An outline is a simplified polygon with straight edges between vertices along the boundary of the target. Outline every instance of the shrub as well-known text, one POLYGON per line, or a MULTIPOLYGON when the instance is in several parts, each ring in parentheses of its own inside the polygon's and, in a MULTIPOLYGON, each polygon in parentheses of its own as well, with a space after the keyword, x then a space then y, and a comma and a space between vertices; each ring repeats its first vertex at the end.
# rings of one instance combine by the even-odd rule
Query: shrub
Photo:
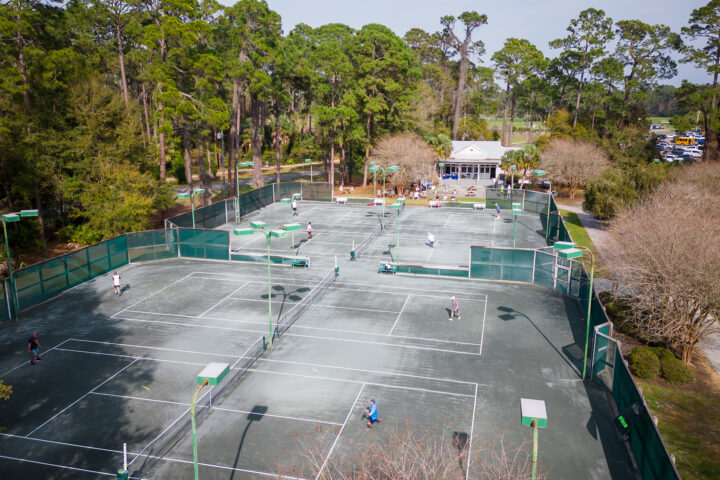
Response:
POLYGON ((660 360, 652 348, 646 347, 635 347, 632 351, 629 357, 629 365, 633 374, 639 378, 646 380, 653 380, 660 374, 661 368, 660 360))
POLYGON ((678 385, 689 383, 694 381, 694 375, 690 367, 677 358, 667 349, 662 349, 668 352, 662 356, 661 363, 662 376, 669 384, 678 385))

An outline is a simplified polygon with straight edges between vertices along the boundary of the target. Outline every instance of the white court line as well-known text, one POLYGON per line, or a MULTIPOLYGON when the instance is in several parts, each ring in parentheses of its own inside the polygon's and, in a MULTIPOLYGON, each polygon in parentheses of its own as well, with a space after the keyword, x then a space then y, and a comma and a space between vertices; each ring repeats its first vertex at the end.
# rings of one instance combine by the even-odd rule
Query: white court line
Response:
POLYGON ((487 297, 485 303, 484 307, 483 320, 481 331, 481 337, 480 342, 479 355, 482 355, 482 348, 484 336, 484 331, 486 318, 487 306, 487 297))
POLYGON ((181 361, 169 360, 152 358, 144 357, 122 354, 115 354, 103 352, 97 352, 81 350, 61 348, 57 350, 73 353, 89 354, 94 355, 109 356, 119 358, 123 358, 141 360, 159 362, 174 363, 187 365, 200 366, 207 366, 207 363, 197 363, 181 361))
POLYGON ((356 404, 361 394, 365 387, 365 384, 363 383, 351 407, 343 424, 324 461, 315 478, 315 480, 318 480, 330 457, 349 419, 352 414, 356 404))
MULTIPOLYGON (((80 342, 126 347, 144 348, 146 349, 166 351, 175 352, 197 354, 217 356, 228 357, 235 359, 244 357, 241 356, 217 353, 212 353, 201 351, 186 350, 147 346, 141 345, 121 343, 83 339, 72 338, 69 340, 80 342)), ((145 357, 138 357, 142 359, 145 357)))
MULTIPOLYGON (((436 247, 430 247, 430 252, 426 258, 426 261, 429 261, 432 254, 435 250, 436 247)), ((437 246, 437 241, 436 244, 437 246)))
POLYGON ((440 382, 454 383, 473 386, 478 384, 474 382, 443 378, 424 376, 401 373, 397 373, 381 371, 339 366, 318 364, 312 363, 272 359, 266 358, 258 358, 259 361, 275 363, 282 363, 294 365, 299 365, 324 368, 343 370, 367 373, 403 377, 440 382))
MULTIPOLYGON (((116 474, 109 474, 109 473, 75 467, 44 462, 22 458, 13 457, 4 455, 0 455, 0 458, 3 459, 11 460, 46 466, 55 467, 57 468, 70 470, 96 474, 105 476, 116 477, 116 474)), ((135 479, 139 477, 129 477, 135 479)))
MULTIPOLYGON (((122 454, 122 451, 77 444, 56 441, 38 438, 27 438, 10 434, 6 434, 0 433, 1 436, 23 439, 35 442, 45 443, 62 446, 107 452, 109 453, 122 454)), ((299 477, 281 476, 273 473, 251 470, 199 462, 199 464, 208 467, 255 474, 277 478, 282 478, 290 480, 307 480, 299 477)), ((5 458, 33 463, 39 463, 45 465, 58 467, 95 473, 99 473, 115 477, 115 474, 110 474, 88 470, 62 465, 58 465, 11 457, 4 457, 0 454, 0 458, 5 458)), ((167 457, 160 457, 153 455, 147 455, 148 458, 159 459, 171 462, 187 464, 193 464, 192 461, 178 459, 167 457)), ((134 452, 128 452, 128 454, 134 454, 134 452)), ((136 479, 139 477, 131 477, 130 478, 136 479)))
MULTIPOLYGON (((266 358, 258 358, 257 361, 280 363, 342 370, 360 372, 403 377, 442 382, 454 383, 468 385, 476 385, 476 382, 472 382, 443 378, 416 375, 401 373, 397 373, 348 367, 302 362, 272 359, 266 358)), ((179 352, 184 353, 198 353, 236 358, 235 356, 202 352, 194 352, 185 350, 164 348, 139 345, 126 344, 92 340, 76 339, 70 339, 72 340, 91 343, 96 343, 114 346, 120 346, 179 352)), ((144 357, 136 357, 128 356, 131 358, 137 358, 143 360, 174 363, 196 365, 195 363, 186 362, 178 360, 169 360, 144 357)), ((76 352, 100 355, 120 356, 117 354, 79 350, 76 352)), ((243 356, 239 358, 255 358, 243 356)), ((207 365, 205 363, 197 365, 207 365)))
POLYGON ((41 428, 66 411, 103 385, 114 378, 128 368, 134 364, 138 360, 134 360, 128 364, 121 369, 88 392, 56 414, 45 422, 30 432, 24 437, 28 437, 41 428))
POLYGON ((206 314, 211 311, 226 300, 230 298, 237 292, 249 284, 251 282, 246 282, 225 297, 209 308, 200 314, 199 317, 203 317, 206 314))
MULTIPOLYGON (((251 414, 267 417, 277 418, 290 420, 339 426, 342 423, 313 419, 279 415, 266 413, 260 414, 250 411, 221 407, 211 404, 209 409, 234 413, 251 414)), ((190 407, 192 404, 186 403, 176 402, 156 399, 144 398, 132 396, 111 394, 98 392, 93 392, 93 395, 97 395, 140 401, 144 401, 190 407)))
POLYGON ((316 375, 307 375, 303 374, 282 372, 267 370, 263 370, 255 368, 249 368, 246 370, 255 372, 297 377, 333 381, 345 383, 362 384, 366 384, 388 388, 405 390, 451 396, 472 398, 473 395, 437 390, 428 389, 417 387, 412 387, 393 385, 374 382, 364 382, 356 380, 339 379, 335 378, 316 375))
MULTIPOLYGON (((385 290, 376 290, 375 293, 400 293, 399 290, 410 290, 414 296, 443 297, 446 295, 433 295, 417 293, 417 291, 450 293, 454 294, 461 293, 472 295, 483 296, 487 298, 487 294, 454 289, 453 290, 423 289, 408 287, 393 286, 394 292, 389 292, 385 290)), ((223 280, 217 276, 226 276, 243 278, 248 277, 252 278, 251 283, 267 283, 264 281, 256 281, 257 275, 247 274, 238 274, 219 272, 207 272, 197 271, 190 273, 196 278, 204 278, 218 280, 223 280), (208 275, 208 277, 195 277, 197 274, 202 275, 208 275)), ((348 282, 335 282, 331 288, 339 288, 338 285, 347 285, 351 286, 366 287, 361 289, 350 289, 358 291, 368 291, 367 287, 376 287, 377 285, 372 283, 368 284, 348 282)), ((307 283, 299 283, 302 279, 287 277, 280 277, 273 275, 273 280, 289 280, 283 284, 291 285, 311 286, 307 283)), ((240 282, 246 280, 236 280, 240 282)), ((348 289, 346 286, 341 288, 348 289)))
MULTIPOLYGON (((306 338, 329 341, 331 340, 341 342, 366 344, 409 349, 431 351, 461 355, 476 356, 480 354, 473 352, 468 352, 444 349, 414 345, 410 345, 396 344, 384 342, 376 342, 364 340, 346 339, 334 337, 325 337, 294 333, 288 331, 282 335, 302 338, 306 338)), ((186 323, 155 320, 140 319, 125 317, 116 317, 116 319, 130 321, 159 324, 201 328, 217 330, 234 331, 255 333, 263 335, 264 331, 206 325, 191 323, 186 323)))
POLYGON ((161 292, 182 281, 194 274, 192 272, 167 285, 159 290, 154 292, 150 294, 138 301, 114 314, 109 318, 113 318, 117 315, 128 309, 129 309, 142 302, 161 292))
MULTIPOLYGON (((0 378, 4 378, 5 377, 12 372, 24 366, 28 365, 29 361, 26 361, 9 370, 1 375, 0 374, 0 378)), ((69 340, 71 339, 69 338, 65 340, 49 349, 42 352, 41 355, 45 355, 51 351, 58 348, 59 347, 69 340)))
POLYGON ((388 336, 391 336, 393 331, 401 317, 402 314, 412 294, 408 294, 401 310, 398 314, 394 323, 389 333, 388 332, 388 336))
POLYGON ((468 480, 469 476, 469 470, 471 458, 472 441, 473 437, 474 426, 475 416, 477 401, 477 394, 478 386, 476 383, 475 389, 473 409, 469 441, 467 458, 466 473, 465 479, 468 480))
MULTIPOLYGON (((396 314, 399 312, 395 311, 377 309, 350 307, 313 303, 311 307, 333 308, 341 310, 354 310, 366 312, 370 312, 389 313, 396 314)), ((239 297, 233 297, 230 299, 235 300, 251 302, 261 302, 267 304, 267 300, 255 299, 239 297)), ((276 301, 271 302, 287 305, 295 305, 302 302, 282 301, 276 301)), ((131 311, 138 313, 154 313, 152 312, 131 311)), ((205 318, 212 318, 210 317, 202 317, 205 318)))
MULTIPOLYGON (((369 332, 357 329, 351 330, 309 326, 294 324, 292 329, 305 329, 334 332, 357 334, 361 333, 365 335, 401 338, 412 340, 417 340, 428 341, 461 345, 480 346, 480 343, 454 341, 431 338, 409 336, 403 335, 369 332)), ((267 321, 240 320, 214 317, 202 317, 202 319, 242 324, 267 325, 267 321)), ((128 313, 136 313, 183 318, 200 319, 199 317, 188 315, 130 310, 128 313)), ((340 307, 328 305, 324 305, 312 304, 310 308, 318 306, 329 308, 346 309, 351 307, 340 307)), ((397 314, 402 312, 362 309, 351 309, 355 310, 372 311, 376 312, 393 313, 397 314)), ((266 302, 263 300, 252 300, 258 302, 266 302)))
MULTIPOLYGON (((398 373, 384 372, 351 368, 310 364, 299 362, 272 360, 259 358, 256 360, 265 361, 273 361, 281 363, 304 365, 312 365, 320 367, 353 371, 367 372, 376 374, 420 379, 439 382, 454 383, 466 385, 478 385, 477 383, 458 380, 437 378, 398 373)), ((316 379, 355 384, 364 383, 360 381, 321 376, 315 376, 293 373, 279 372, 254 368, 249 368, 248 371, 252 371, 258 373, 267 373, 316 379)), ((405 390, 419 391, 453 396, 472 397, 472 395, 466 394, 456 393, 439 390, 425 389, 417 387, 408 387, 372 382, 364 382, 372 385, 405 390)), ((161 360, 149 358, 138 358, 142 360, 184 364, 188 362, 184 362, 171 360, 161 360)), ((116 356, 113 354, 100 352, 82 351, 75 351, 73 352, 105 356, 116 356)), ((109 394, 98 392, 90 392, 96 395, 117 396, 109 394)), ((230 369, 236 369, 235 363, 230 369)), ((322 423, 333 423, 331 422, 326 422, 316 421, 322 423)), ((243 358, 254 358, 252 357, 240 357, 243 358)), ((176 424, 177 420, 170 425, 176 424)), ((207 364, 196 364, 202 366, 207 364)), ((166 403, 175 403, 173 402, 163 402, 166 403)))

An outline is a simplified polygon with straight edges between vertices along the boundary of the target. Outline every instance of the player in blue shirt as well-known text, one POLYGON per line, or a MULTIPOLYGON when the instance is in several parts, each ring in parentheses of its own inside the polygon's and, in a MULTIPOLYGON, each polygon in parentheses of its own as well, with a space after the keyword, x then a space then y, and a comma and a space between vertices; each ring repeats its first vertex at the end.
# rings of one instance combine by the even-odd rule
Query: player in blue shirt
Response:
POLYGON ((371 429, 373 423, 377 422, 381 422, 378 416, 378 412, 376 403, 375 399, 370 399, 370 405, 365 411, 365 416, 368 420, 367 429, 371 429))
POLYGON ((500 215, 501 209, 499 205, 500 204, 496 204, 496 219, 500 218, 500 215))

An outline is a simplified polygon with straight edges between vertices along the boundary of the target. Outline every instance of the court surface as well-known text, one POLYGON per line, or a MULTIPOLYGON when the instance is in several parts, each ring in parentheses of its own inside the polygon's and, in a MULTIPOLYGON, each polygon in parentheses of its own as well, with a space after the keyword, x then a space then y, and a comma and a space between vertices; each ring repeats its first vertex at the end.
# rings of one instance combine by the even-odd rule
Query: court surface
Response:
MULTIPOLYGON (((236 224, 224 226, 225 229, 248 227, 251 221, 265 221, 271 229, 289 223, 299 223, 304 228, 283 239, 273 239, 270 250, 274 254, 291 255, 293 251, 300 256, 349 258, 353 245, 360 245, 381 223, 381 219, 387 217, 387 225, 384 231, 372 241, 362 257, 379 262, 398 262, 416 264, 432 264, 457 267, 469 265, 469 245, 512 247, 515 227, 514 216, 505 210, 498 219, 493 211, 475 210, 468 208, 448 208, 406 207, 398 212, 386 206, 384 212, 381 206, 370 207, 360 204, 337 205, 317 202, 299 202, 298 216, 293 216, 290 205, 277 203, 250 214, 236 224), (429 248, 427 233, 433 233, 437 243, 436 248, 429 248), (307 238, 307 223, 312 225, 312 239, 307 238)), ((538 214, 525 214, 517 217, 516 248, 538 248, 546 246, 544 227, 538 214)), ((231 236, 231 247, 234 252, 263 254, 268 250, 263 235, 231 236)))
MULTIPOLYGON (((629 459, 612 426, 606 393, 580 380, 584 331, 578 302, 539 286, 377 274, 375 257, 351 262, 343 255, 338 279, 199 422, 197 433, 201 479, 317 478, 320 469, 352 459, 371 445, 383 444, 392 431, 419 427, 440 438, 466 438, 454 478, 476 478, 480 453, 502 435, 509 446, 531 441, 531 430, 520 423, 520 398, 544 399, 548 413, 548 428, 540 431, 540 465, 554 478, 632 478, 629 459), (361 416, 371 397, 377 400, 382 423, 367 431, 361 416), (463 318, 448 320, 450 297, 457 296, 463 318), (323 460, 315 465, 307 461, 309 452, 323 460)), ((267 268, 263 265, 185 260, 130 265, 120 270, 126 289, 121 297, 112 294, 109 277, 100 277, 23 313, 20 321, 0 325, 0 377, 15 389, 10 401, 0 401, 0 469, 3 479, 47 478, 76 479, 113 477, 122 464, 122 443, 127 443, 131 474, 152 440, 188 415, 197 374, 211 361, 238 365, 268 330, 267 268), (43 361, 30 367, 25 350, 31 331, 38 331, 43 361)), ((272 309, 274 322, 311 291, 334 265, 334 252, 347 254, 346 242, 318 245, 310 269, 272 266, 272 309)), ((400 223, 421 224, 457 223, 457 232, 438 233, 441 251, 444 237, 460 242, 468 230, 460 227, 465 215, 481 229, 495 221, 485 212, 462 212, 414 211, 408 206, 400 223)), ((145 478, 193 479, 192 441, 188 433, 145 478)), ((329 231, 343 215, 369 227, 380 219, 361 208, 323 205, 323 217, 312 215, 312 204, 302 203, 300 216, 335 219, 318 221, 318 234, 304 247, 321 238, 327 220, 327 236, 347 234, 329 231)), ((273 205, 256 216, 271 219, 280 205, 273 205)), ((421 231, 416 252, 430 250, 421 231)), ((507 243, 507 230, 494 241, 507 243)), ((466 251, 474 236, 456 249, 466 251)))

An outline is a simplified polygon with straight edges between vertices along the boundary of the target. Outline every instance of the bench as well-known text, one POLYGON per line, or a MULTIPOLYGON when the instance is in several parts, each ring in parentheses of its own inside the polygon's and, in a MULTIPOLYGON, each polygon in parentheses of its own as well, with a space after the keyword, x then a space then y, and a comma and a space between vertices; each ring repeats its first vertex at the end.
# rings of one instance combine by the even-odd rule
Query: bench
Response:
POLYGON ((309 267, 310 261, 310 259, 306 257, 297 257, 292 259, 291 263, 292 267, 309 267))
POLYGON ((429 202, 429 207, 433 208, 438 208, 442 206, 442 201, 432 200, 430 201, 429 202))
POLYGON ((348 202, 348 198, 346 197, 336 197, 336 203, 339 204, 347 204, 348 202))
POLYGON ((381 263, 378 267, 378 273, 384 273, 395 274, 397 271, 397 266, 395 265, 387 265, 383 263, 381 263))
POLYGON ((484 210, 486 209, 486 205, 483 203, 474 203, 473 205, 473 209, 478 210, 484 210))
POLYGON ((386 202, 384 202, 384 198, 374 198, 373 200, 373 204, 376 205, 382 205, 386 202))

